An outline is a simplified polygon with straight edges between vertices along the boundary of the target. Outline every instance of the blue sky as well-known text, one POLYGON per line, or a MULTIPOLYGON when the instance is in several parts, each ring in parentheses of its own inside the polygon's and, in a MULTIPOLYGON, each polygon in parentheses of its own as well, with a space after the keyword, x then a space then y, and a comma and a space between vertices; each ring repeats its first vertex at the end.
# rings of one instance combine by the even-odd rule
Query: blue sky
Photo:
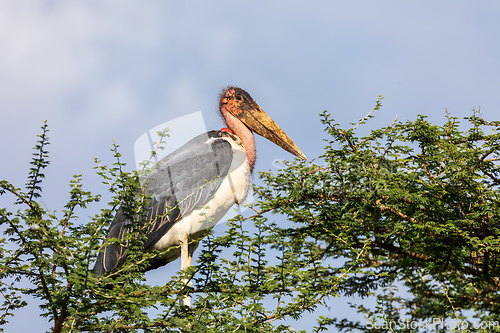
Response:
MULTIPOLYGON (((43 199, 49 208, 60 210, 67 197, 68 183, 73 174, 83 174, 85 187, 102 194, 107 190, 94 173, 93 155, 112 163, 110 149, 113 138, 119 144, 125 161, 134 165, 134 141, 151 127, 193 112, 202 111, 208 130, 224 127, 216 112, 219 92, 227 85, 237 85, 247 90, 259 104, 286 132, 309 158, 321 155, 325 134, 317 116, 326 108, 343 126, 355 122, 370 111, 379 95, 384 95, 383 108, 367 128, 388 125, 397 117, 402 121, 415 119, 417 114, 429 115, 431 122, 444 122, 445 107, 455 117, 469 116, 473 107, 480 107, 485 118, 497 121, 500 102, 500 3, 493 1, 239 1, 58 1, 29 2, 9 0, 0 2, 0 150, 2 158, 0 177, 20 186, 25 183, 32 151, 42 120, 49 120, 51 165, 48 170, 43 199)), ((289 154, 263 139, 257 139, 257 171, 273 170, 273 160, 292 158, 289 154)), ((30 311, 22 311, 7 328, 8 332, 46 325, 43 319, 26 319, 30 311)), ((9 202, 0 197, 0 205, 9 202)))

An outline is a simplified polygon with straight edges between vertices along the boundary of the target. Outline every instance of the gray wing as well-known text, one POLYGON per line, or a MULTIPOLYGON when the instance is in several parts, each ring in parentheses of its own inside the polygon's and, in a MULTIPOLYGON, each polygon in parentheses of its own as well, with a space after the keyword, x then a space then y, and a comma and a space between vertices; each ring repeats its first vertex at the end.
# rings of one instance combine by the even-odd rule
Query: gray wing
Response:
MULTIPOLYGON (((212 131, 198 136, 164 158, 159 163, 156 171, 145 181, 146 187, 151 196, 151 200, 147 208, 147 216, 146 221, 151 221, 147 226, 147 239, 144 245, 145 250, 151 249, 160 238, 168 232, 172 225, 198 208, 205 206, 218 189, 222 181, 227 175, 233 156, 231 145, 227 140, 222 138, 229 133, 220 131, 212 131)), ((125 246, 110 245, 99 253, 94 269, 97 275, 109 272, 125 260, 125 246)), ((123 240, 127 229, 125 226, 132 222, 124 217, 121 209, 119 209, 109 229, 108 238, 115 237, 123 240)))

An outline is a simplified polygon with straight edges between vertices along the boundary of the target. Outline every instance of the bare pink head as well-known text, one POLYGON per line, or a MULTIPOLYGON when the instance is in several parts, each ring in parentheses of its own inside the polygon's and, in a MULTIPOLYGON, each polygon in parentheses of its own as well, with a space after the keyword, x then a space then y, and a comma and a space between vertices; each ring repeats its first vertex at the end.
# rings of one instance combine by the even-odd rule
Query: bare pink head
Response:
POLYGON ((227 125, 228 129, 240 138, 244 146, 250 168, 253 169, 256 155, 255 148, 254 132, 266 138, 299 158, 307 160, 305 156, 293 142, 285 133, 259 106, 245 90, 237 87, 229 86, 221 93, 219 103, 219 110, 227 125))

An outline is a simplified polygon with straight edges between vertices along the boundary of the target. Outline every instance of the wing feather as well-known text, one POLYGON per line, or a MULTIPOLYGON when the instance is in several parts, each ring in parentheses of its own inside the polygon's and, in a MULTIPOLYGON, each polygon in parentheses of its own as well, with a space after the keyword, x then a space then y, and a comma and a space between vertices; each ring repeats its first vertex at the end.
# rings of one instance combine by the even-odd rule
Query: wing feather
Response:
MULTIPOLYGON (((223 138, 228 133, 219 131, 212 131, 198 136, 164 158, 158 164, 157 169, 145 182, 147 191, 151 196, 151 200, 147 208, 147 221, 151 221, 147 226, 147 239, 144 245, 145 250, 151 249, 159 240, 170 229, 172 225, 198 208, 205 206, 219 188, 222 181, 227 175, 232 161, 233 155, 231 144, 223 138)), ((125 260, 125 246, 110 245, 100 252, 94 267, 97 275, 111 271, 125 260)), ((109 229, 108 238, 113 237, 124 240, 126 225, 133 222, 126 219, 121 209, 119 209, 109 229)))

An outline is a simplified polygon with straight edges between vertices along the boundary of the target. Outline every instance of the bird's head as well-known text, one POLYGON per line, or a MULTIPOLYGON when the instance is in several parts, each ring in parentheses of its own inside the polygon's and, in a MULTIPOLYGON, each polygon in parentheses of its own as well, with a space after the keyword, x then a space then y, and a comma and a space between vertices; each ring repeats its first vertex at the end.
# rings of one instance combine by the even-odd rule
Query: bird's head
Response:
POLYGON ((251 131, 268 139, 285 150, 302 159, 307 160, 307 158, 279 126, 266 114, 245 90, 237 87, 228 87, 221 93, 219 105, 219 109, 222 113, 227 112, 236 118, 248 127, 251 131))

